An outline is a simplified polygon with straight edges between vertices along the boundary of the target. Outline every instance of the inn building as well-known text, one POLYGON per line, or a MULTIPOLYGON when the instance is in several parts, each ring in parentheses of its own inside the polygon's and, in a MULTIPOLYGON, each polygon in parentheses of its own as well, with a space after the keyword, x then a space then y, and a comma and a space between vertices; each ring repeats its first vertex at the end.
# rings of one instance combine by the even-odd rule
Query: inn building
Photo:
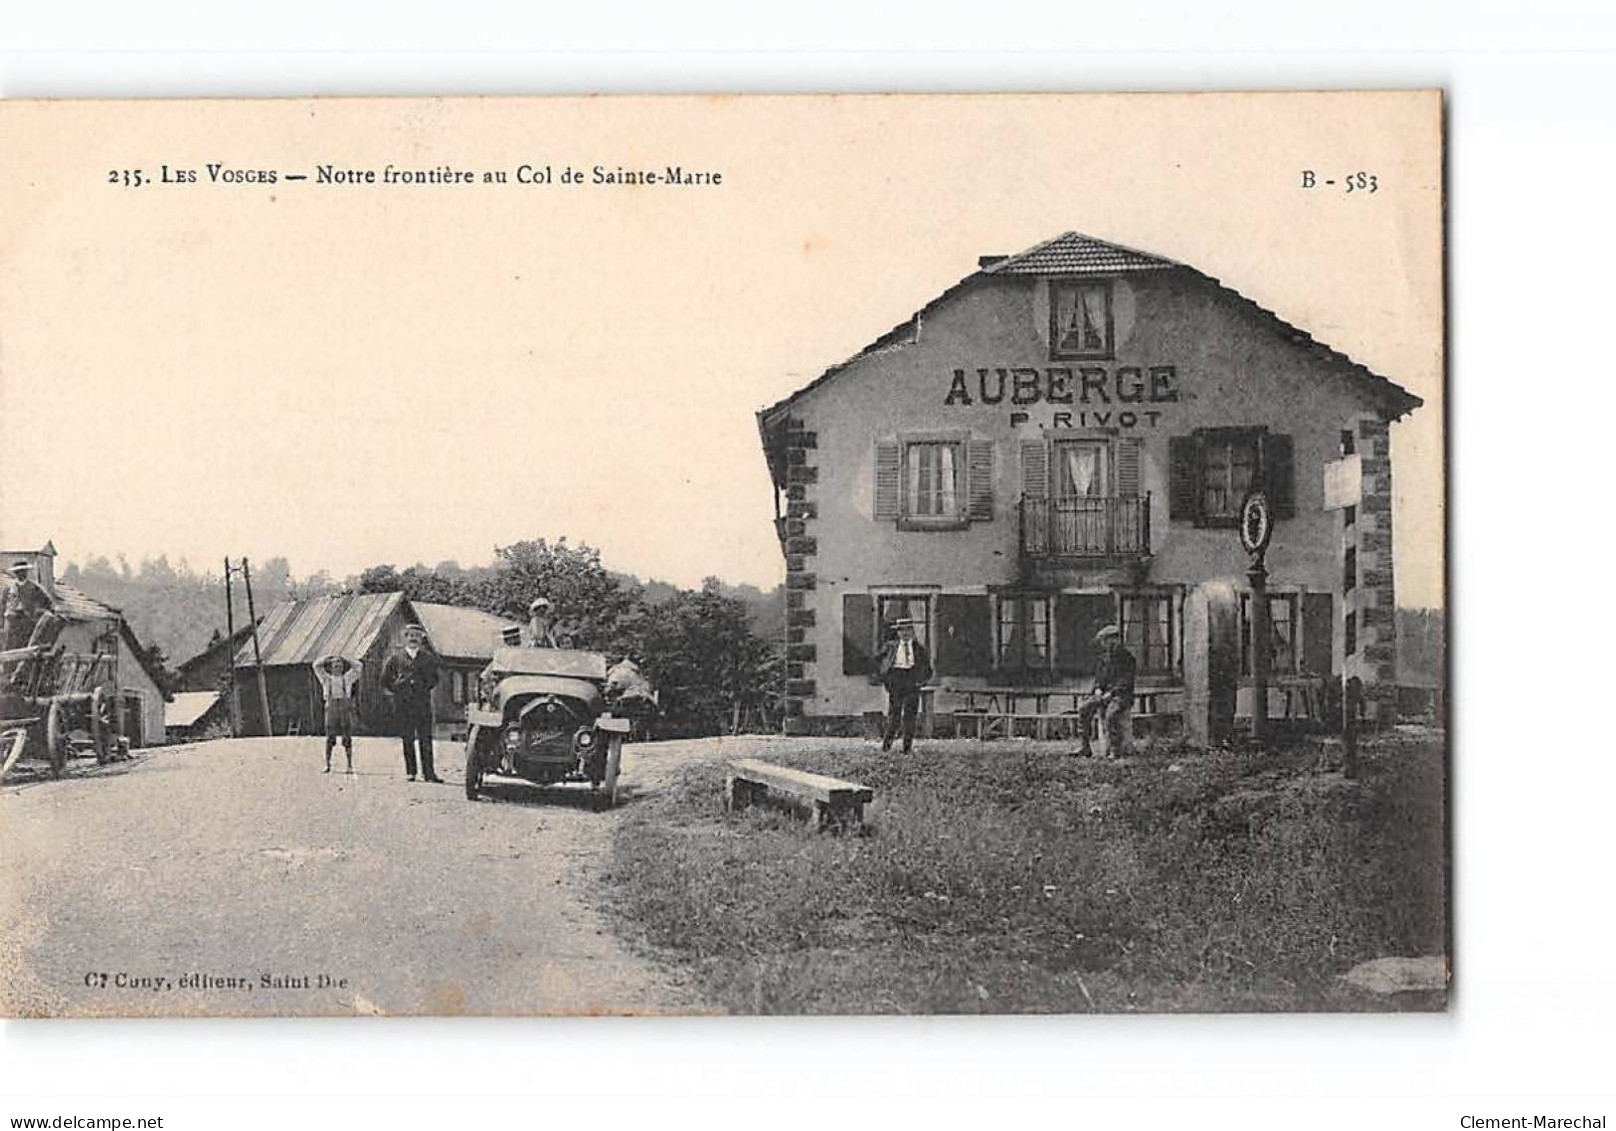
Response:
POLYGON ((1094 631, 1115 622, 1139 663, 1138 724, 1216 741, 1251 718, 1250 558, 1238 542, 1237 514, 1250 491, 1266 492, 1275 520, 1267 558, 1272 670, 1268 717, 1318 724, 1333 718, 1345 680, 1358 680, 1366 714, 1388 719, 1396 703, 1396 649, 1389 427, 1422 401, 1193 267, 1070 231, 1016 255, 983 257, 975 271, 857 354, 758 415, 786 565, 788 730, 848 730, 884 706, 873 660, 893 618, 911 616, 935 658, 930 707, 939 718, 978 719, 984 712, 1058 716, 1090 688, 1097 658, 1094 631))

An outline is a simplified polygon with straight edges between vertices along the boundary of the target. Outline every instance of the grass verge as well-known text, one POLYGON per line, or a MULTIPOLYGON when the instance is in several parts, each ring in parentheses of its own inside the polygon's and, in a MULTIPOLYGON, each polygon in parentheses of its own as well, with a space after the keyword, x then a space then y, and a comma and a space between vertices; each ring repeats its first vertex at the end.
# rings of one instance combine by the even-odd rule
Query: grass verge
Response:
POLYGON ((670 786, 631 805, 616 832, 604 898, 621 932, 644 951, 691 969, 710 1003, 747 1013, 1020 1012, 1441 1008, 1441 995, 1387 1001, 1348 987, 1337 977, 1358 962, 1381 956, 1447 952, 1443 746, 1440 738, 1389 738, 1366 750, 1359 781, 1316 772, 1313 748, 1258 755, 1165 751, 1117 763, 1072 760, 1051 744, 935 742, 906 760, 853 740, 757 740, 757 749, 725 749, 862 782, 877 791, 864 835, 814 834, 791 816, 764 809, 725 813, 722 762, 689 765, 670 786))

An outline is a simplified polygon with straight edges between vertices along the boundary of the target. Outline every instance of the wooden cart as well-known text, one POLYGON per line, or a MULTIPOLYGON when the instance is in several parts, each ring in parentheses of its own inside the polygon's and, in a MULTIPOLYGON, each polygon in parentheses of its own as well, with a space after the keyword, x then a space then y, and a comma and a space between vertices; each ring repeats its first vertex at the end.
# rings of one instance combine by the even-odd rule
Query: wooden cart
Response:
POLYGON ((0 781, 24 758, 47 761, 52 777, 61 776, 69 756, 82 751, 92 752, 100 764, 127 756, 127 744, 119 733, 117 652, 72 653, 59 646, 38 645, 0 652, 0 781))

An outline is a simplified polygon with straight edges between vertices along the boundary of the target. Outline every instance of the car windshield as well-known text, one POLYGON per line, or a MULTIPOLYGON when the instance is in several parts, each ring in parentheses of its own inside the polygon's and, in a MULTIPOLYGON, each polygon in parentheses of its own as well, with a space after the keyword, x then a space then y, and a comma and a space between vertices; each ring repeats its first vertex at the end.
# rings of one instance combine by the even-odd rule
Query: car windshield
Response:
POLYGON ((563 676, 598 681, 604 680, 606 675, 606 658, 598 653, 577 650, 529 647, 500 647, 494 654, 489 668, 496 674, 523 674, 563 676))

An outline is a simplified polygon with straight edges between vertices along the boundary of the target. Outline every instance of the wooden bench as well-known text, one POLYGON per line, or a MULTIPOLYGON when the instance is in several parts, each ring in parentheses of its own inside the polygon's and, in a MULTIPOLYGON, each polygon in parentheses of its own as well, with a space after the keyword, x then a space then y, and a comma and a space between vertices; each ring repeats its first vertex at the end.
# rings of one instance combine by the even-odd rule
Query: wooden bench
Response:
POLYGON ((726 805, 734 812, 761 801, 772 801, 805 815, 813 828, 841 829, 863 823, 863 806, 873 799, 873 790, 856 783, 773 764, 757 759, 741 759, 729 765, 726 786, 726 805))
MULTIPOLYGON (((967 705, 953 712, 958 736, 987 740, 998 738, 1026 737, 1041 740, 1074 740, 1078 738, 1077 709, 1086 697, 1085 692, 1039 692, 1004 698, 1002 706, 997 693, 965 690, 967 705), (1054 701, 1058 697, 1070 696, 1071 708, 1063 710, 1054 701), (987 706, 978 706, 976 698, 979 694, 987 699, 987 706), (1020 698, 1031 699, 1031 709, 1023 708, 1020 698)), ((1173 688, 1136 689, 1131 717, 1136 739, 1141 728, 1149 732, 1159 721, 1177 717, 1178 713, 1161 701, 1180 692, 1173 688)), ((1096 713, 1090 721, 1091 735, 1097 732, 1101 717, 1096 713)))

